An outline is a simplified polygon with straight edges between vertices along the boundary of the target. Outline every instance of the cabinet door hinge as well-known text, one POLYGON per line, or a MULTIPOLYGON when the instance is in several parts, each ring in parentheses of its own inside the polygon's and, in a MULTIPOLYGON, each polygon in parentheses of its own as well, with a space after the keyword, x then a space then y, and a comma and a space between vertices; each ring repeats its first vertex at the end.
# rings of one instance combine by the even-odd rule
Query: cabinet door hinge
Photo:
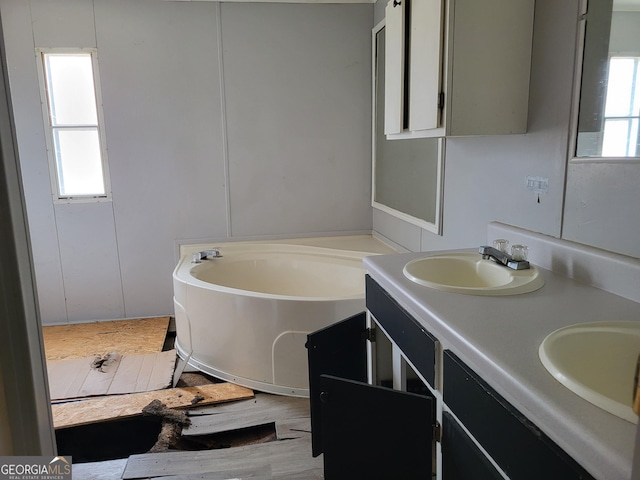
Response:
POLYGON ((368 328, 363 331, 362 336, 363 340, 366 340, 372 343, 376 341, 376 332, 375 328, 371 327, 373 328, 368 328))
POLYGON ((442 427, 441 425, 437 420, 434 425, 434 441, 437 442, 441 443, 442 439, 442 427))
POLYGON ((438 95, 438 109, 444 109, 445 103, 445 94, 444 92, 440 92, 438 95))

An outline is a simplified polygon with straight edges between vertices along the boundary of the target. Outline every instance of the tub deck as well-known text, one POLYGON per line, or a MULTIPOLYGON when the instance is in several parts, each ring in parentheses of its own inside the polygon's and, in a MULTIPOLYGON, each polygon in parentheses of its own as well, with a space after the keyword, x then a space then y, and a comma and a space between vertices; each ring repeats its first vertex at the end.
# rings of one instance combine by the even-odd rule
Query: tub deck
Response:
MULTIPOLYGON (((375 237, 371 235, 350 235, 346 236, 336 236, 282 239, 255 240, 232 242, 225 241, 213 242, 217 246, 251 244, 278 244, 301 245, 351 251, 368 252, 382 254, 387 254, 398 253, 399 250, 393 248, 375 237)), ((197 244, 188 244, 180 245, 179 250, 180 257, 211 248, 212 242, 197 244)))

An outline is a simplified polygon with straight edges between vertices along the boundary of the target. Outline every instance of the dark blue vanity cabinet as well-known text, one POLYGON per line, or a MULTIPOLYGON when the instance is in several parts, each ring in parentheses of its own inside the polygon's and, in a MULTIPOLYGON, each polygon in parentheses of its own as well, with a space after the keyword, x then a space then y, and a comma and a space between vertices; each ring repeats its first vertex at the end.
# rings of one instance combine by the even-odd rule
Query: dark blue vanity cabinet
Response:
MULTIPOLYGON (((391 479, 496 480, 504 478, 500 470, 512 479, 583 480, 594 479, 588 473, 451 351, 442 349, 437 339, 374 280, 366 275, 366 304, 371 322, 368 328, 365 312, 308 335, 307 343, 309 362, 313 456, 324 455, 325 479, 391 479), (367 363, 367 342, 373 342, 380 347, 383 339, 395 354, 390 361, 410 366, 419 378, 424 395, 368 384, 367 363)), ((403 390, 407 387, 405 370, 393 367, 394 383, 403 390)), ((379 377, 374 383, 383 383, 379 377)))
MULTIPOLYGON (((594 478, 523 415, 508 402, 452 352, 446 350, 443 355, 443 399, 446 406, 457 418, 507 475, 512 479, 536 480, 540 479, 559 480, 590 480, 594 478)), ((443 473, 447 472, 446 463, 456 463, 450 460, 448 450, 443 440, 443 473)), ((443 426, 444 438, 452 433, 446 430, 457 423, 452 417, 449 422, 443 426)), ((448 442, 454 456, 459 456, 453 453, 453 439, 448 442)))

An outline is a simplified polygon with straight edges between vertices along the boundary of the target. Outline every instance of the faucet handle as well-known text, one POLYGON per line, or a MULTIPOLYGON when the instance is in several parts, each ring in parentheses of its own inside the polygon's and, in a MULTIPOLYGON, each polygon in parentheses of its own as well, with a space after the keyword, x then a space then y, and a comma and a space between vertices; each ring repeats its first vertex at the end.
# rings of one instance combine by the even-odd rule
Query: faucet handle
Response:
POLYGON ((511 255, 514 261, 523 261, 527 260, 528 256, 528 248, 526 245, 516 244, 511 247, 511 255))
POLYGON ((508 253, 509 240, 505 239, 495 239, 493 242, 493 247, 497 250, 504 253, 508 253))
POLYGON ((191 263, 201 263, 202 256, 202 252, 197 252, 192 254, 192 258, 191 263))

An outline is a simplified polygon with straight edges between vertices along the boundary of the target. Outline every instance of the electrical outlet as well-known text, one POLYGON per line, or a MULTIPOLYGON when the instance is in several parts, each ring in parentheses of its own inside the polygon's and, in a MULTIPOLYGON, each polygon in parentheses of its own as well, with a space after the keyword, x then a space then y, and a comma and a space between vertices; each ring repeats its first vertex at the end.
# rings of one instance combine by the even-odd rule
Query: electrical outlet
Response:
POLYGON ((549 186, 549 177, 533 176, 525 176, 525 187, 526 189, 535 193, 547 193, 549 186))

